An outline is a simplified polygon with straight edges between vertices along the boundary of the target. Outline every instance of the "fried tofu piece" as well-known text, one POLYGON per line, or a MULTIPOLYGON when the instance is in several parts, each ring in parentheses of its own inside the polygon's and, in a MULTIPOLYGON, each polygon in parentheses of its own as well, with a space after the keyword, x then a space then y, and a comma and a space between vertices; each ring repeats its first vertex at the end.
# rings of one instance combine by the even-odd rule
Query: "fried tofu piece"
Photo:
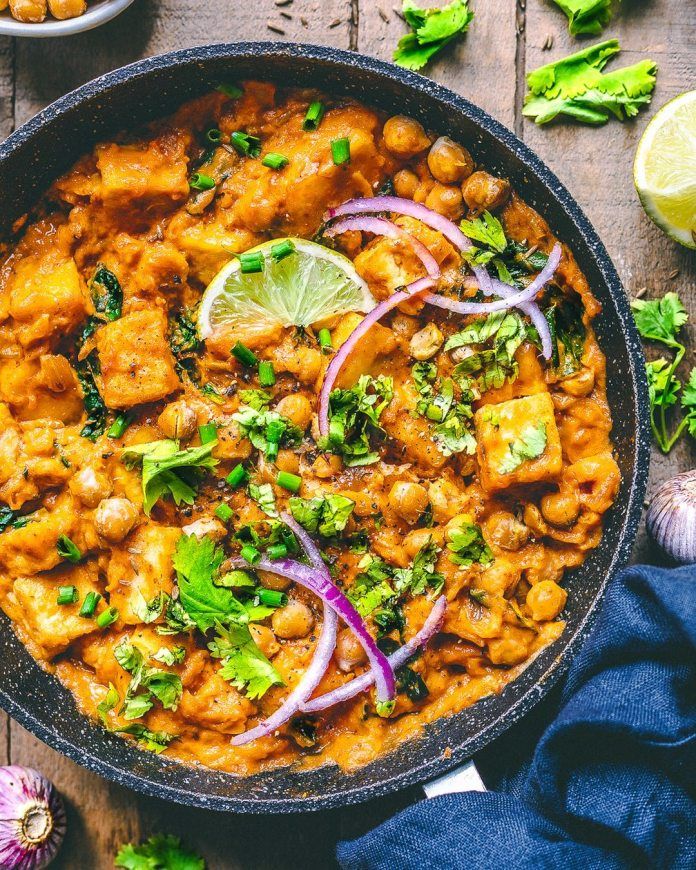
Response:
POLYGON ((108 564, 107 577, 111 605, 117 607, 122 622, 131 625, 142 623, 142 618, 138 615, 144 605, 150 602, 162 591, 171 594, 173 584, 173 568, 172 559, 177 541, 181 536, 181 529, 174 527, 148 525, 136 529, 125 541, 122 550, 114 550, 108 564))
POLYGON ((560 440, 554 417, 554 407, 549 393, 545 392, 500 403, 487 405, 477 410, 475 418, 478 458, 481 471, 481 480, 486 490, 494 491, 524 484, 553 481, 560 475, 562 468, 562 456, 560 440))
MULTIPOLYGON (((57 603, 58 587, 64 585, 74 585, 78 591, 80 603, 89 591, 100 592, 96 583, 96 571, 87 566, 76 566, 50 576, 18 577, 4 603, 8 614, 19 627, 22 638, 39 657, 49 660, 64 650, 77 638, 92 632, 97 628, 95 620, 78 616, 80 604, 61 605, 57 603)), ((100 601, 98 611, 107 606, 100 601)))
POLYGON ((174 367, 174 359, 166 339, 167 320, 163 312, 156 309, 135 311, 100 328, 95 336, 101 367, 101 393, 107 407, 122 409, 162 399, 180 387, 180 383, 174 367))
POLYGON ((49 338, 62 336, 76 327, 91 310, 91 304, 79 275, 75 261, 71 258, 58 263, 51 261, 37 261, 31 257, 17 263, 12 285, 9 312, 17 323, 17 337, 24 347, 49 338))

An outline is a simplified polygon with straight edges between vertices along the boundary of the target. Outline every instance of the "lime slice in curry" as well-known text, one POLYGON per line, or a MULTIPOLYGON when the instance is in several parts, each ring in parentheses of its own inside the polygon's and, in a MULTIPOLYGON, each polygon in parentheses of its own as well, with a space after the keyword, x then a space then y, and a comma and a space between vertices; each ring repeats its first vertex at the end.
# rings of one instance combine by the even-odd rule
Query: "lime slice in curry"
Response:
POLYGON ((648 216, 673 239, 690 248, 696 248, 696 90, 679 95, 663 106, 647 127, 638 146, 634 167, 634 178, 637 191, 648 216))
POLYGON ((317 243, 299 238, 283 238, 266 242, 235 258, 225 265, 207 287, 199 307, 198 328, 201 339, 206 339, 219 330, 240 331, 246 335, 263 334, 278 326, 308 326, 332 316, 350 311, 369 312, 376 304, 367 286, 346 257, 317 243))

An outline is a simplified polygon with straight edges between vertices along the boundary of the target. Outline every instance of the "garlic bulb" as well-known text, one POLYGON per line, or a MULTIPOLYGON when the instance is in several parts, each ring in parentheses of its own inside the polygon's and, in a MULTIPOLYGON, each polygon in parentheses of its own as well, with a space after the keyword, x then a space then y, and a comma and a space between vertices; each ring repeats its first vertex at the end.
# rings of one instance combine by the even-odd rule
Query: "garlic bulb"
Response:
POLYGON ((649 533, 666 554, 679 563, 687 564, 696 563, 696 469, 680 474, 661 485, 651 500, 646 517, 646 524, 649 533))
POLYGON ((66 816, 62 801, 52 783, 35 770, 18 766, 0 767, 0 870, 41 870, 49 865, 55 856, 63 840, 66 828, 66 816))

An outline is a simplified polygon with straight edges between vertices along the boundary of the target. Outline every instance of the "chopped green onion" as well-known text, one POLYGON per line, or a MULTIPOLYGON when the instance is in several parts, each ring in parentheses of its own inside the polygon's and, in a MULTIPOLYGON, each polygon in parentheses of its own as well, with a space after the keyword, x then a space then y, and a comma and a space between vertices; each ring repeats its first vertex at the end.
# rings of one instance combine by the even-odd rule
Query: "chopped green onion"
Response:
POLYGON ((106 628, 117 621, 119 614, 118 608, 110 607, 98 614, 96 621, 99 628, 106 628))
POLYGON ((294 243, 288 239, 283 240, 283 241, 271 246, 271 255, 274 261, 278 262, 294 252, 296 249, 294 243))
POLYGON ((232 518, 234 513, 227 503, 222 503, 217 506, 215 510, 215 514, 222 522, 227 523, 232 518))
POLYGON ((61 558, 73 563, 78 563, 82 557, 82 553, 70 538, 65 535, 61 535, 58 539, 56 545, 57 550, 61 558))
POLYGON ((260 361, 258 370, 259 384, 264 387, 269 387, 275 385, 276 381, 275 373, 273 363, 269 361, 260 361))
POLYGON ((303 129, 306 131, 313 131, 317 129, 325 113, 325 105, 320 101, 316 101, 311 103, 308 109, 303 122, 303 129))
POLYGON ((276 482, 278 486, 295 493, 299 491, 302 481, 301 477, 292 473, 284 471, 279 471, 276 482))
POLYGON ((58 590, 57 603, 61 605, 73 604, 77 603, 79 596, 77 588, 73 585, 66 586, 60 586, 58 590))
POLYGON ((235 488, 245 483, 249 478, 249 474, 242 464, 237 464, 227 476, 226 479, 227 484, 235 488))
POLYGON ((275 170, 279 170, 286 166, 289 162, 289 159, 283 155, 275 152, 270 152, 264 156, 261 162, 265 166, 275 170))
POLYGON ((259 138, 241 131, 236 131, 231 134, 230 139, 231 144, 240 154, 254 158, 259 156, 261 149, 261 141, 259 138))
POLYGON ((264 260, 262 252, 247 252, 239 255, 240 269, 243 274, 259 273, 264 271, 264 260))
POLYGON ((209 423, 199 426, 199 434, 202 446, 203 445, 211 442, 217 439, 217 425, 214 423, 209 423))
POLYGON ((242 364, 249 367, 257 365, 259 361, 255 354, 247 347, 242 343, 238 341, 232 349, 231 353, 242 364))
POLYGON ((222 93, 226 96, 230 98, 237 98, 242 96, 243 90, 236 85, 223 83, 217 86, 217 90, 222 93))
POLYGON ((116 418, 107 433, 107 437, 115 439, 122 437, 125 432, 132 422, 132 418, 126 413, 121 413, 116 418))
POLYGON ((273 462, 277 459, 279 451, 279 442, 268 442, 265 452, 265 457, 269 462, 273 462))
POLYGON ((426 411, 426 418, 432 421, 437 422, 442 421, 442 409, 434 404, 432 403, 427 406, 426 411))
POLYGON ((261 587, 257 591, 257 596, 260 604, 273 607, 281 607, 286 605, 288 601, 288 597, 285 593, 278 591, 261 587))
POLYGON ((241 555, 249 564, 254 565, 261 559, 261 552, 257 548, 252 545, 245 545, 240 552, 241 555))
POLYGON ((288 550, 286 544, 275 544, 277 545, 272 545, 267 548, 267 554, 270 559, 276 559, 285 558, 288 554, 288 550))
POLYGON ((350 151, 350 139, 346 137, 342 137, 331 142, 331 148, 334 165, 340 165, 349 163, 351 158, 350 151))
POLYGON ((278 444, 286 428, 286 423, 282 420, 271 420, 267 425, 265 431, 265 437, 268 442, 278 444))
POLYGON ((91 618, 94 614, 98 603, 101 599, 101 594, 91 591, 86 594, 79 612, 79 616, 86 618, 91 618))
POLYGON ((195 190, 202 191, 209 190, 215 187, 215 180, 210 176, 200 172, 196 172, 190 177, 189 184, 190 188, 195 190))
POLYGON ((217 128, 211 128, 206 131, 205 137, 208 142, 215 145, 219 144, 222 140, 222 132, 217 128))
POLYGON ((321 328, 318 335, 318 340, 320 345, 322 349, 327 350, 332 348, 332 337, 329 328, 321 328))

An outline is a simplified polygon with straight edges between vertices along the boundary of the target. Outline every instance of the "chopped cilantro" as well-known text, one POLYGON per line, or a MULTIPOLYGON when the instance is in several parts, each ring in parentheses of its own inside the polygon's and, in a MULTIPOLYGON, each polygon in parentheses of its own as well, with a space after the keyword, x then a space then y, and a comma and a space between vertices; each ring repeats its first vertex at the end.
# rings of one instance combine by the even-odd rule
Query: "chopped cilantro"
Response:
POLYGON ((394 572, 391 566, 382 560, 368 556, 361 563, 362 571, 355 578, 347 594, 349 599, 362 617, 366 617, 379 607, 390 601, 396 600, 397 594, 390 582, 394 572))
POLYGON ((62 535, 58 538, 56 546, 58 554, 61 558, 74 564, 79 563, 82 558, 82 554, 80 550, 70 538, 66 535, 62 535))
POLYGON ((273 489, 270 483, 257 484, 251 481, 248 486, 248 491, 250 496, 259 506, 266 515, 272 518, 278 518, 278 513, 273 489))
POLYGON ((461 231, 469 238, 481 243, 490 248, 495 252, 502 254, 506 249, 508 244, 501 221, 486 210, 481 217, 473 220, 462 220, 460 224, 461 231))
POLYGON ((466 32, 474 14, 469 10, 467 0, 453 0, 448 5, 438 8, 420 9, 410 0, 403 0, 402 14, 412 31, 400 39, 393 56, 394 63, 410 70, 419 70, 429 62, 431 58, 456 37, 466 32))
POLYGON ((433 429, 433 437, 440 451, 446 456, 463 452, 472 455, 476 448, 476 442, 470 428, 470 421, 473 415, 471 404, 474 396, 465 380, 458 383, 460 394, 456 400, 454 382, 449 377, 438 381, 436 367, 433 363, 419 362, 412 367, 412 376, 419 394, 416 411, 427 419, 436 424, 433 429))
POLYGON ((201 345, 195 321, 195 313, 190 309, 182 309, 170 317, 169 326, 169 345, 175 360, 175 366, 179 377, 183 379, 185 375, 195 384, 199 381, 198 363, 194 355, 200 349, 201 345))
POLYGON ((289 505, 293 518, 308 531, 312 533, 317 533, 324 537, 331 537, 335 536, 344 530, 355 506, 352 500, 339 494, 329 494, 308 499, 294 497, 290 499, 289 505))
POLYGON ((148 517, 158 499, 169 494, 178 506, 182 503, 194 504, 197 486, 206 470, 214 468, 218 462, 211 454, 218 441, 214 440, 200 446, 179 450, 179 441, 165 439, 163 440, 130 446, 122 450, 121 455, 125 463, 132 464, 142 457, 142 476, 143 508, 148 517))
POLYGON ((110 681, 107 693, 102 701, 97 704, 97 711, 105 727, 108 727, 108 713, 116 708, 120 702, 120 696, 115 686, 110 681))
POLYGON ((126 693, 123 714, 126 719, 140 718, 153 707, 153 698, 158 700, 165 709, 176 710, 183 691, 181 678, 176 674, 146 665, 142 652, 125 637, 114 649, 114 656, 119 665, 132 676, 126 693), (140 688, 143 692, 137 693, 140 688))
POLYGON ((113 321, 121 317, 123 300, 123 291, 116 275, 104 266, 99 265, 90 284, 90 290, 95 310, 99 313, 104 315, 107 321, 113 321))
POLYGON ((430 539, 422 546, 414 558, 411 567, 404 569, 395 569, 394 574, 396 589, 400 592, 407 591, 413 595, 419 595, 429 591, 436 595, 440 593, 444 585, 444 576, 434 570, 440 549, 430 539))
POLYGON ((272 685, 283 685, 282 677, 255 644, 246 625, 232 624, 227 627, 218 626, 218 637, 208 645, 212 656, 222 660, 222 666, 219 671, 220 676, 239 689, 244 689, 248 698, 255 699, 262 697, 272 685))
POLYGON ((464 567, 470 567, 474 564, 489 565, 493 562, 493 555, 484 538, 480 527, 476 524, 463 518, 449 534, 448 548, 450 561, 457 565, 464 567))
POLYGON ((619 120, 636 116, 639 110, 650 102, 655 83, 656 64, 651 60, 643 60, 631 66, 618 69, 606 74, 602 71, 611 57, 620 51, 618 40, 612 39, 589 47, 577 53, 534 70, 526 75, 529 91, 525 99, 523 114, 534 119, 537 124, 544 124, 563 114, 578 121, 594 125, 604 124, 612 114, 619 120))
POLYGON ((508 474, 515 470, 525 461, 536 459, 544 452, 547 442, 547 435, 546 424, 542 422, 529 425, 522 431, 521 435, 508 445, 508 452, 498 467, 499 474, 508 474))
POLYGON ((115 859, 115 866, 127 870, 205 870, 205 861, 198 856, 182 847, 179 838, 171 835, 155 835, 140 845, 127 844, 121 847, 115 859))
MULTIPOLYGON (((133 723, 124 727, 114 729, 114 733, 125 734, 133 736, 144 749, 154 752, 158 754, 164 751, 170 742, 175 739, 177 735, 159 731, 153 731, 140 723, 133 723)), ((132 864, 118 864, 115 866, 132 867, 137 870, 141 867, 178 867, 178 865, 171 864, 163 865, 142 864, 134 863, 132 864)), ((184 863, 183 868, 187 867, 184 863)))
POLYGON ((370 447, 370 434, 384 432, 379 423, 380 415, 393 398, 393 379, 381 375, 375 379, 368 375, 362 375, 355 386, 349 389, 336 389, 331 392, 329 402, 329 433, 327 438, 319 440, 321 449, 327 449, 342 456, 346 466, 359 466, 371 464, 378 461, 380 455, 370 447))
POLYGON ((572 375, 580 369, 585 347, 586 330, 582 318, 584 310, 580 297, 574 293, 554 292, 552 289, 549 304, 544 306, 544 315, 548 323, 552 340, 552 363, 557 375, 562 378, 572 375))
MULTIPOLYGON (((254 447, 260 450, 270 459, 275 459, 280 446, 296 445, 302 440, 303 434, 301 430, 290 421, 275 411, 265 410, 265 404, 258 409, 247 405, 241 405, 238 411, 232 415, 233 420, 237 423, 243 435, 249 439, 254 447)), ((263 391, 244 391, 255 394, 257 401, 260 394, 264 396, 263 391)))
POLYGON ((108 411, 95 382, 95 376, 100 373, 99 359, 96 350, 92 350, 84 359, 78 361, 75 366, 80 386, 82 390, 84 407, 87 414, 87 420, 80 433, 81 436, 94 441, 106 430, 108 411))
POLYGON ((515 356, 518 349, 528 336, 528 331, 522 318, 516 312, 498 311, 471 323, 463 330, 451 336, 445 344, 445 351, 451 351, 461 347, 471 348, 469 354, 454 367, 453 374, 457 379, 476 377, 476 386, 481 392, 500 387, 508 380, 513 381, 517 376, 519 368, 515 356))
POLYGON ((250 407, 258 411, 265 411, 272 400, 272 395, 266 391, 261 389, 246 389, 239 392, 239 396, 241 403, 250 407))
POLYGON ((186 651, 184 647, 179 646, 171 647, 163 647, 150 657, 155 661, 159 662, 167 666, 171 666, 182 663, 186 655, 186 651))
POLYGON ((611 0, 553 0, 560 7, 569 19, 569 32, 575 36, 584 34, 597 35, 607 26, 612 17, 611 0))

